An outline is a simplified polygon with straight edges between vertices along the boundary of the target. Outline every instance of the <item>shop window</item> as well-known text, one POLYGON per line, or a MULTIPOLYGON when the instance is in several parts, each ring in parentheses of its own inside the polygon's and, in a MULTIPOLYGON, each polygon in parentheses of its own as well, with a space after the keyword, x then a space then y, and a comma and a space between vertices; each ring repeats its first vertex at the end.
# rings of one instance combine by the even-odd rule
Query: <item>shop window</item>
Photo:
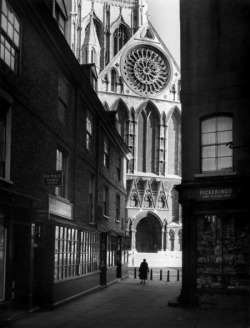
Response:
POLYGON ((111 267, 116 265, 117 257, 117 251, 118 237, 114 236, 112 236, 108 235, 107 244, 107 267, 111 267))
POLYGON ((93 147, 93 118, 92 114, 88 111, 87 110, 86 125, 86 148, 90 151, 92 151, 93 147))
POLYGON ((55 250, 54 273, 54 280, 56 281, 76 276, 78 273, 78 230, 65 227, 55 226, 55 250))
POLYGON ((2 99, 1 98, 0 119, 0 178, 8 179, 9 181, 10 177, 10 160, 11 138, 11 112, 9 104, 2 99))
POLYGON ((109 168, 109 144, 108 139, 105 135, 104 140, 104 160, 103 158, 104 162, 104 166, 107 168, 109 168))
POLYGON ((239 215, 222 216, 216 215, 206 215, 197 218, 197 284, 198 288, 242 289, 249 290, 250 249, 250 226, 247 219, 239 215))
POLYGON ((121 255, 121 262, 124 263, 128 263, 129 257, 129 251, 131 247, 131 241, 129 237, 122 237, 121 246, 122 250, 121 255))
POLYGON ((228 116, 217 116, 201 121, 201 152, 202 168, 202 172, 227 171, 232 171, 233 167, 233 150, 227 145, 233 141, 233 119, 228 116))
POLYGON ((1 59, 15 72, 17 72, 19 62, 20 52, 20 20, 9 4, 7 0, 2 0, 1 11, 1 43, 0 47, 1 59))
POLYGON ((54 274, 54 280, 56 281, 90 273, 98 270, 99 260, 100 245, 99 234, 92 232, 79 231, 75 229, 65 227, 55 226, 55 251, 54 274))
POLYGON ((56 154, 56 170, 58 171, 62 171, 62 179, 63 183, 62 186, 58 187, 55 188, 55 192, 57 196, 64 197, 66 196, 66 188, 65 184, 66 180, 66 155, 61 149, 57 149, 56 154))
POLYGON ((68 122, 69 98, 69 84, 68 82, 62 74, 59 74, 58 96, 58 117, 61 122, 65 125, 67 126, 68 122))
POLYGON ((99 268, 99 264, 100 242, 100 238, 99 234, 90 232, 81 232, 80 252, 79 273, 81 275, 82 275, 97 271, 99 268))

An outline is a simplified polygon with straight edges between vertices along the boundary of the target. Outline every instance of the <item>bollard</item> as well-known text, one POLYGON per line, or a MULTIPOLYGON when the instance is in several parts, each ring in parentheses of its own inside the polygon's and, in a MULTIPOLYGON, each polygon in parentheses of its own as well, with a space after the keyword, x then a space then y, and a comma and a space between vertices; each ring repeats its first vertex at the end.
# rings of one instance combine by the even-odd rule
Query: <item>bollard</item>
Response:
POLYGON ((135 280, 137 276, 136 273, 136 268, 134 268, 134 278, 135 280))
POLYGON ((167 282, 171 281, 170 280, 169 273, 169 269, 167 272, 167 282))
POLYGON ((150 280, 153 280, 153 270, 151 268, 150 275, 150 280))
POLYGON ((178 282, 180 278, 179 275, 179 270, 177 270, 177 280, 178 282))
POLYGON ((162 268, 160 271, 160 280, 162 280, 162 268))

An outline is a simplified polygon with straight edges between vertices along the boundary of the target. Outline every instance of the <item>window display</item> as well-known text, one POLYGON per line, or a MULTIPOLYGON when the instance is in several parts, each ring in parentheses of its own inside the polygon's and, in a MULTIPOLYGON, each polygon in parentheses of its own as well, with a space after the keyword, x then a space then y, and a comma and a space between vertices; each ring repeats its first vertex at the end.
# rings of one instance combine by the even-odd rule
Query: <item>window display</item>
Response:
POLYGON ((223 288, 232 289, 236 288, 249 290, 250 258, 250 235, 249 222, 245 219, 237 215, 233 216, 226 216, 222 217, 215 215, 206 215, 198 218, 197 223, 197 282, 198 288, 223 288))

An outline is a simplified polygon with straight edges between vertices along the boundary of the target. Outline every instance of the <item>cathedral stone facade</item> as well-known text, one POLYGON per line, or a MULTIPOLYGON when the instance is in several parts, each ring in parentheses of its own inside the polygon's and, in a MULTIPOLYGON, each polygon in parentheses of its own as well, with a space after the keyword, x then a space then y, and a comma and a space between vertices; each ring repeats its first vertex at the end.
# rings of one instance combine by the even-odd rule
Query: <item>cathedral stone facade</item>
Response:
POLYGON ((181 251, 182 232, 181 213, 178 192, 174 189, 181 181, 181 109, 179 96, 180 92, 180 68, 153 26, 150 21, 145 0, 74 0, 72 4, 71 19, 71 47, 75 55, 81 64, 95 64, 98 74, 98 95, 106 110, 112 113, 118 131, 128 146, 133 158, 127 164, 127 189, 126 216, 125 221, 127 234, 131 235, 131 253, 135 256, 139 253, 166 253, 170 251, 181 251))

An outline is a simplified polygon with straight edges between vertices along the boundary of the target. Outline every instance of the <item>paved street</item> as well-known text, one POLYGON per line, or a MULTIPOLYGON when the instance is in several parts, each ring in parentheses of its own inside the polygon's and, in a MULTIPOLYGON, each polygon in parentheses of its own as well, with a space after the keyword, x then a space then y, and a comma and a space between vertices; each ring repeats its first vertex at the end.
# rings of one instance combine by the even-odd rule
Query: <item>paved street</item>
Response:
POLYGON ((134 279, 130 278, 96 292, 87 295, 66 305, 60 307, 53 311, 46 311, 33 313, 26 317, 12 323, 12 327, 39 328, 39 327, 92 328, 150 328, 156 327, 159 328, 192 328, 244 328, 248 327, 248 312, 246 304, 239 304, 228 310, 222 308, 212 309, 208 307, 199 308, 201 309, 169 307, 167 303, 179 294, 181 284, 178 282, 150 281, 149 284, 141 285, 138 279, 134 279))

